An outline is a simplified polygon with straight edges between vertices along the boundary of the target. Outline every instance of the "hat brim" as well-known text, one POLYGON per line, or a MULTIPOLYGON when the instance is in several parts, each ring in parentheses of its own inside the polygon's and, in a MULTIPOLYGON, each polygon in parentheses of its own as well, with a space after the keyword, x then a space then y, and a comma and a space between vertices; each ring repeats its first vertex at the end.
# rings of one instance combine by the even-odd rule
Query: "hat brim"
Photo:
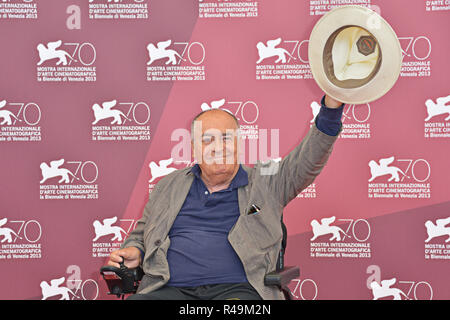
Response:
POLYGON ((383 18, 373 11, 365 7, 352 5, 339 7, 332 10, 323 16, 315 25, 310 35, 308 51, 310 67, 314 78, 321 89, 328 95, 334 99, 349 104, 361 104, 370 102, 378 99, 384 95, 392 88, 399 77, 402 63, 402 52, 399 40, 393 29, 383 18), (346 26, 356 26, 365 29, 373 35, 377 41, 383 57, 378 72, 366 83, 356 88, 348 88, 340 87, 332 83, 328 78, 326 74, 323 62, 324 50, 326 43, 335 31, 346 26))

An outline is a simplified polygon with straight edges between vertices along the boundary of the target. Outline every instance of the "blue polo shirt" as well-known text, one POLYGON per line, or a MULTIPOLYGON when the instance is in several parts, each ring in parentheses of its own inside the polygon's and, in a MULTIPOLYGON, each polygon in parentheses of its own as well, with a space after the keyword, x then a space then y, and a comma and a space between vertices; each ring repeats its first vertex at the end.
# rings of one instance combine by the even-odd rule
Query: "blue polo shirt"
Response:
POLYGON ((238 283, 247 282, 243 265, 228 240, 228 234, 240 215, 238 203, 238 188, 248 184, 248 175, 241 165, 227 189, 210 193, 200 177, 201 170, 198 164, 192 167, 191 171, 195 176, 194 180, 184 203, 173 224, 168 235, 171 241, 167 254, 170 273, 169 286, 190 287, 209 284, 228 283, 238 283))
MULTIPOLYGON (((248 282, 242 263, 227 239, 228 234, 240 215, 238 201, 238 188, 248 184, 248 175, 241 165, 228 188, 210 194, 200 176, 201 170, 198 163, 190 169, 195 177, 186 199, 171 228, 168 235, 171 241, 167 254, 170 276, 167 286, 192 287, 210 284, 248 282)), ((336 136, 341 126, 341 117, 343 112, 344 104, 335 109, 325 107, 323 97, 321 101, 322 107, 316 118, 315 122, 318 129, 326 134, 336 136)))

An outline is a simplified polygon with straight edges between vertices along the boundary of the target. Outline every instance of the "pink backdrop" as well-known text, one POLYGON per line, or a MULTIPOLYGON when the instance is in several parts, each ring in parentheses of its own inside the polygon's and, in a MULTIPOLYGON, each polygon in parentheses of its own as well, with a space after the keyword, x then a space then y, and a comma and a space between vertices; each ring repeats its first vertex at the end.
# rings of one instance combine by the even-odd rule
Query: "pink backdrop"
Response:
MULTIPOLYGON (((343 5, 349 1, 307 0, 254 1, 94 0, 8 0, 0 2, 0 38, 3 44, 0 54, 0 182, 0 257, 2 289, 0 299, 56 299, 69 289, 69 299, 110 299, 98 269, 107 261, 108 252, 118 247, 140 217, 149 193, 158 179, 158 161, 175 158, 169 167, 182 168, 190 162, 188 149, 183 158, 173 152, 182 142, 193 116, 202 110, 200 106, 224 99, 221 106, 235 113, 247 138, 245 162, 250 164, 249 146, 258 144, 259 159, 284 157, 305 135, 313 118, 312 107, 324 95, 310 76, 307 52, 309 35, 316 21, 333 6, 343 5), (256 44, 281 38, 277 47, 287 50, 286 63, 276 62, 275 56, 261 59, 256 44), (279 138, 279 151, 270 148, 275 143, 258 138, 265 132, 279 138), (153 161, 156 171, 149 170, 153 161)), ((346 106, 343 119, 344 129, 324 170, 314 183, 287 206, 284 215, 289 234, 286 263, 300 266, 301 274, 289 287, 297 299, 381 299, 395 288, 411 299, 450 299, 449 261, 450 257, 450 208, 448 155, 450 144, 449 52, 450 6, 438 1, 380 0, 354 0, 354 4, 370 5, 389 22, 398 35, 404 54, 402 74, 392 90, 382 98, 368 105, 346 106), (315 237, 313 220, 333 217, 330 225, 340 229, 340 238, 333 240, 331 233, 315 237), (396 282, 377 290, 368 285, 373 281, 380 283, 394 278, 396 282), (391 162, 378 170, 380 162, 391 162)))

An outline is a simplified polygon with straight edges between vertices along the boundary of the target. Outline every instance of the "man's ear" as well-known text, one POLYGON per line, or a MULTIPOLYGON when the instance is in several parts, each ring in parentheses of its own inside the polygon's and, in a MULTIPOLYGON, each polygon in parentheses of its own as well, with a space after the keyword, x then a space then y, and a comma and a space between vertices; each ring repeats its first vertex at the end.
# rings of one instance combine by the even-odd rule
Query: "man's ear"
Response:
POLYGON ((203 159, 202 156, 201 142, 195 143, 195 140, 191 140, 191 164, 194 160, 197 163, 201 164, 203 159), (198 143, 197 148, 199 148, 198 152, 196 150, 196 143, 197 145, 198 143), (199 153, 197 155, 196 157, 196 153, 199 153))
POLYGON ((191 134, 193 133, 193 137, 191 136, 191 144, 192 156, 192 160, 198 162, 196 163, 201 163, 202 161, 202 139, 201 141, 202 133, 202 121, 200 120, 195 120, 193 130, 191 130, 191 134), (196 155, 196 146, 199 150, 199 154, 196 155))

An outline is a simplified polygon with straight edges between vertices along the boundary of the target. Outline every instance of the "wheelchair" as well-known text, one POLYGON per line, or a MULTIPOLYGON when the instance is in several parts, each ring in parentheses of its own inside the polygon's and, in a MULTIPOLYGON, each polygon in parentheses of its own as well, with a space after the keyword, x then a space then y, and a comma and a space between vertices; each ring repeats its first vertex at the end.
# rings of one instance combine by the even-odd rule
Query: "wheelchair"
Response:
MULTIPOLYGON (((135 294, 138 288, 144 273, 141 267, 133 268, 127 268, 122 261, 119 268, 108 266, 101 267, 100 272, 107 285, 109 291, 108 295, 115 295, 123 300, 126 294, 135 294)), ((283 234, 281 249, 277 261, 276 270, 265 275, 264 282, 265 286, 277 286, 283 293, 286 300, 292 300, 292 294, 287 285, 294 279, 300 276, 300 270, 298 266, 284 266, 284 256, 287 245, 287 230, 285 225, 281 219, 281 223, 283 234)))

